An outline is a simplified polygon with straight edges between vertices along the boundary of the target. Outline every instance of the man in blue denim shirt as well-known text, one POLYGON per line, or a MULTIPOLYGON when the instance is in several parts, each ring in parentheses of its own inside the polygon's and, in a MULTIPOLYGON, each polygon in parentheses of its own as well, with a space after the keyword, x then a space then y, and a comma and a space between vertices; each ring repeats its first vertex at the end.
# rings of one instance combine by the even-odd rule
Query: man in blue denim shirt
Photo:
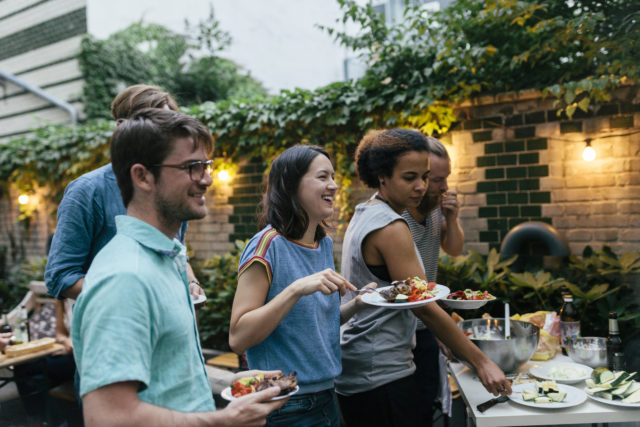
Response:
POLYGON ((153 426, 196 425, 262 425, 270 412, 282 406, 283 401, 271 401, 280 391, 277 386, 231 402, 224 410, 216 411, 199 342, 193 306, 190 302, 186 270, 186 248, 174 237, 184 221, 203 218, 207 212, 205 194, 212 182, 210 153, 213 145, 210 133, 202 123, 182 113, 160 109, 147 109, 121 124, 114 133, 111 149, 113 168, 127 213, 116 217, 117 234, 96 256, 86 275, 83 290, 77 299, 72 324, 72 337, 75 348, 75 358, 81 378, 85 425, 149 425, 153 426))
MULTIPOLYGON (((126 213, 111 164, 107 164, 76 179, 68 185, 58 209, 58 224, 52 241, 45 273, 45 279, 49 294, 59 299, 66 297, 76 299, 81 290, 84 277, 94 257, 116 234, 115 217, 126 213)), ((162 108, 178 111, 178 105, 169 94, 154 86, 144 85, 134 85, 122 91, 114 100, 111 106, 112 116, 117 120, 128 118, 143 108, 162 108)), ((191 293, 195 295, 203 293, 189 265, 188 271, 191 293)), ((184 221, 176 237, 184 244, 187 225, 184 221)))

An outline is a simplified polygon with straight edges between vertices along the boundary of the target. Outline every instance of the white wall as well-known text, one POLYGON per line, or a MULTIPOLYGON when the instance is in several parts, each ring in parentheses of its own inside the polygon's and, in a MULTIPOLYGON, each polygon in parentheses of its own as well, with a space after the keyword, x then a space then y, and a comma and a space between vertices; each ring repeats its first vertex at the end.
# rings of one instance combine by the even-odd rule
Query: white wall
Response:
MULTIPOLYGON (((342 63, 344 56, 344 50, 334 43, 329 35, 317 28, 315 24, 336 26, 335 19, 340 16, 340 11, 336 0, 213 0, 213 4, 216 17, 223 29, 229 32, 233 38, 232 46, 221 54, 242 66, 263 83, 270 93, 277 93, 281 89, 292 89, 296 87, 312 89, 343 79, 342 63)), ((209 2, 202 0, 110 0, 87 0, 88 32, 99 38, 105 38, 114 32, 120 30, 141 19, 147 23, 158 23, 178 32, 183 32, 185 18, 193 25, 209 15, 209 2)))

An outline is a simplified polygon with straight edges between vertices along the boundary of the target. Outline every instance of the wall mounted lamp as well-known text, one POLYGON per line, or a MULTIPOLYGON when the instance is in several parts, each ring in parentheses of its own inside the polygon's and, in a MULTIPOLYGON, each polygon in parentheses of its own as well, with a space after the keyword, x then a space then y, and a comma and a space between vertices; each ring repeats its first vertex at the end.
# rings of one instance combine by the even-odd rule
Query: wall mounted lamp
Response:
POLYGON ((232 179, 228 170, 220 170, 217 175, 217 179, 222 182, 227 183, 232 179))
POLYGON ((587 139, 586 141, 586 145, 583 151, 582 156, 584 160, 588 162, 593 161, 596 157, 596 153, 594 149, 591 145, 591 139, 587 139))

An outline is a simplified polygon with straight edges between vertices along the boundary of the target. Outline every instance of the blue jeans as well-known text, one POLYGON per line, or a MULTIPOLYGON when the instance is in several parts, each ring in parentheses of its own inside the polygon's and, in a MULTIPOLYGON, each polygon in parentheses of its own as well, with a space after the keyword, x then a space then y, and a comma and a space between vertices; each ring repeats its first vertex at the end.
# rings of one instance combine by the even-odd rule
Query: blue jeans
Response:
POLYGON ((267 426, 279 426, 283 427, 296 426, 304 427, 319 426, 323 426, 340 427, 339 413, 336 396, 334 390, 325 390, 314 393, 291 396, 286 404, 281 408, 271 413, 267 418, 267 426))

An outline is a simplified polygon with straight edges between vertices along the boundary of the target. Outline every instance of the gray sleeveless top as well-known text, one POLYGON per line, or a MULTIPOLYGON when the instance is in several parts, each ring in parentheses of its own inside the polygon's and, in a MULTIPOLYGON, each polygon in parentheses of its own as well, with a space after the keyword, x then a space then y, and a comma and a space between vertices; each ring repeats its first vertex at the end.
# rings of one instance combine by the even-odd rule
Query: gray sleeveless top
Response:
MULTIPOLYGON (((409 376, 415 371, 412 349, 415 345, 415 332, 417 319, 411 310, 388 309, 382 307, 366 306, 341 327, 342 373, 335 381, 336 391, 344 396, 371 390, 390 382, 409 376)), ((386 226, 392 222, 405 220, 385 203, 379 202, 368 205, 364 203, 357 206, 353 217, 348 226, 343 243, 341 269, 341 274, 357 287, 361 288, 372 281, 378 283, 378 287, 387 286, 391 284, 381 280, 372 274, 365 264, 362 252, 362 243, 367 235, 386 226)), ((341 300, 343 304, 356 296, 356 292, 348 292, 341 300)), ((420 261, 420 257, 416 248, 416 256, 420 261)))

